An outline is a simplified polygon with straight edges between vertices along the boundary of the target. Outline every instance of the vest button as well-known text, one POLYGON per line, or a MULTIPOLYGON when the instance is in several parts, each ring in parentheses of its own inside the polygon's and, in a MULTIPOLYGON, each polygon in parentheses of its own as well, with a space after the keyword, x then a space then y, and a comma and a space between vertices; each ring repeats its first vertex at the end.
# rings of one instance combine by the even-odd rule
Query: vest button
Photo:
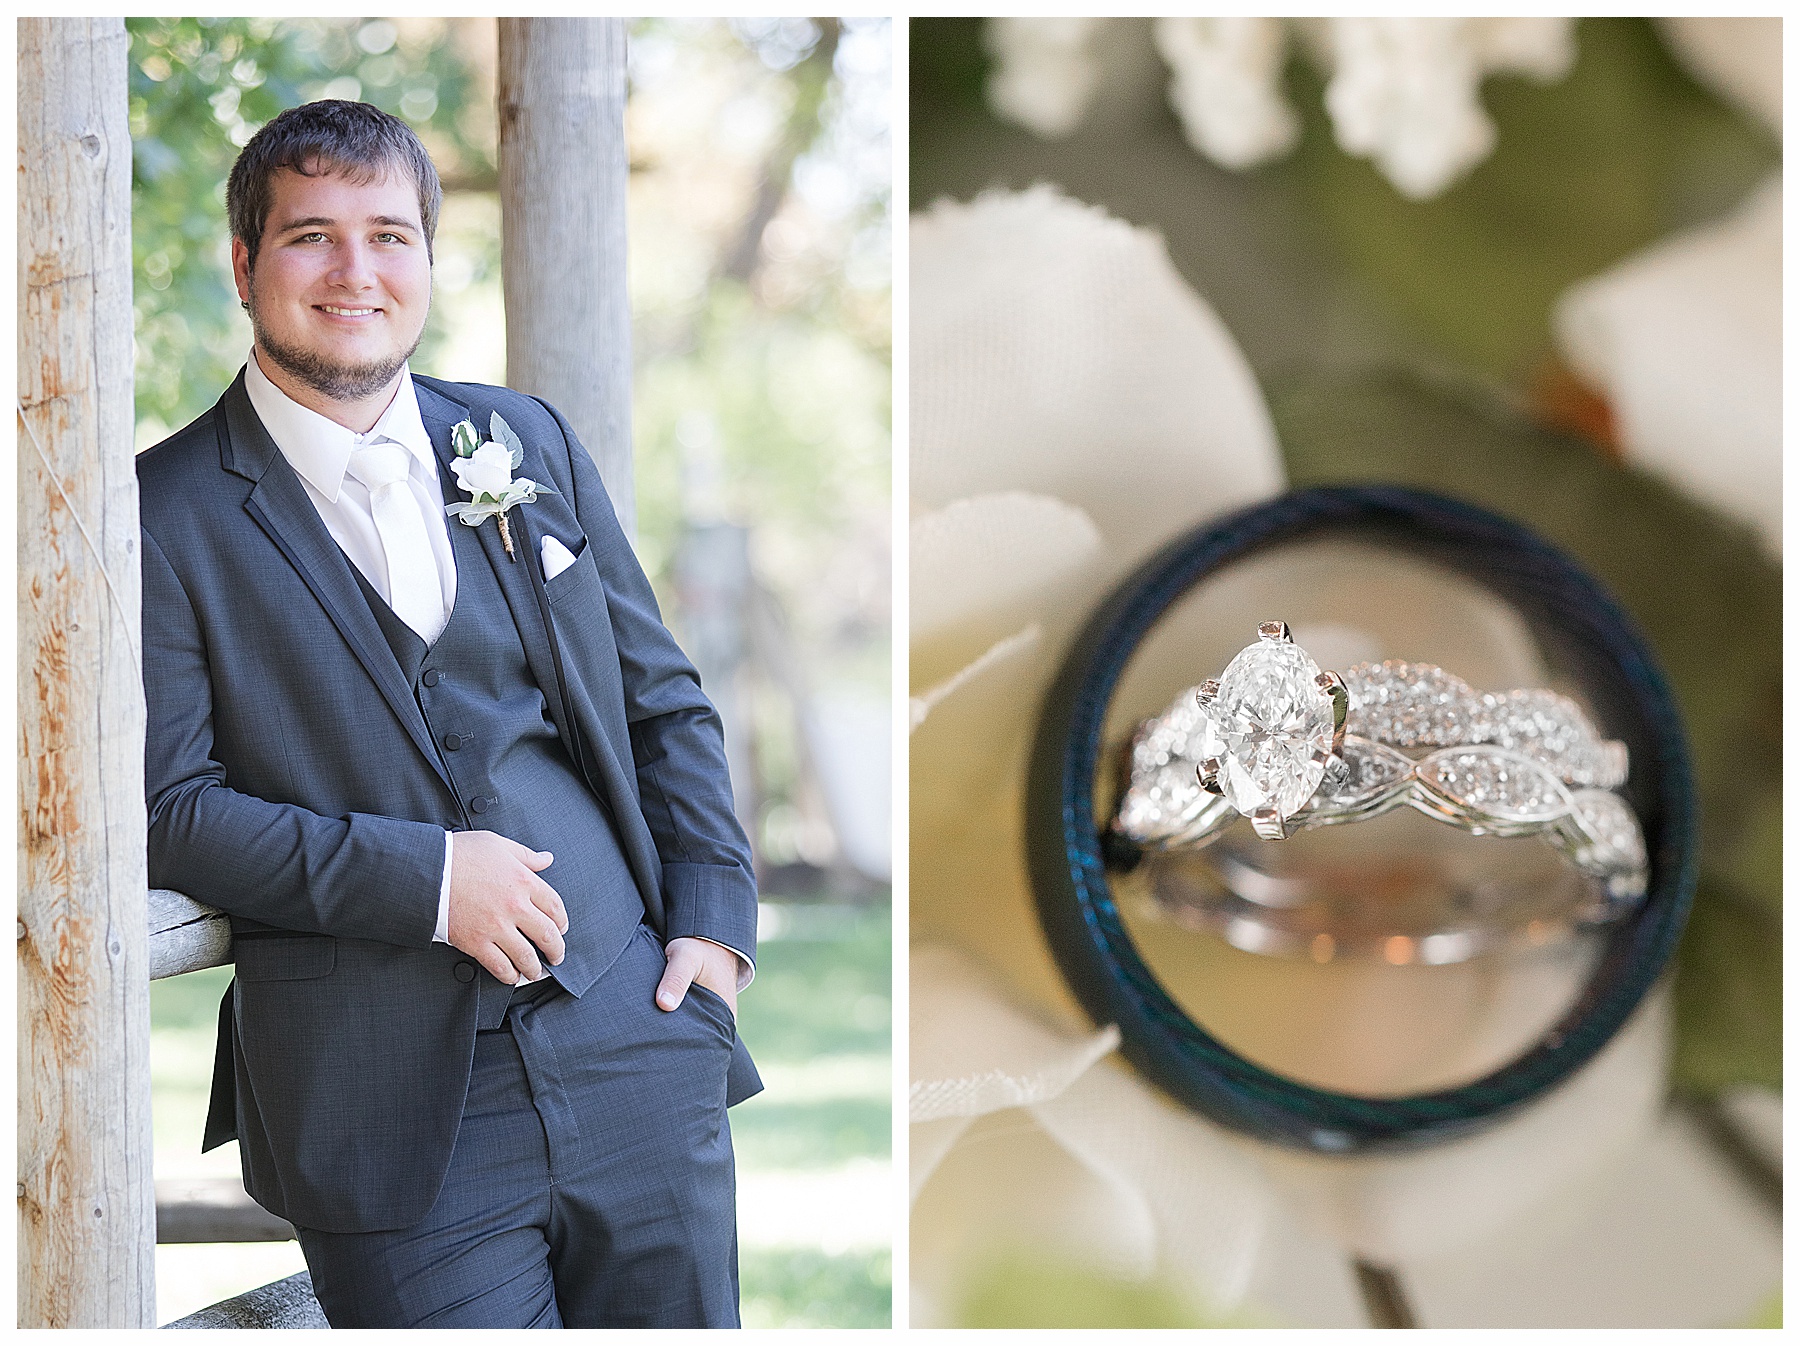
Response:
POLYGON ((472 812, 476 814, 484 813, 495 800, 484 796, 475 796, 470 802, 469 806, 472 812))
POLYGON ((443 742, 448 751, 458 751, 464 742, 464 737, 454 733, 449 733, 444 736, 443 742))
POLYGON ((421 676, 422 683, 427 687, 435 687, 439 680, 439 672, 435 669, 426 669, 421 676))
POLYGON ((464 961, 456 964, 454 968, 454 974, 457 980, 464 983, 472 982, 476 975, 476 966, 472 963, 464 961))

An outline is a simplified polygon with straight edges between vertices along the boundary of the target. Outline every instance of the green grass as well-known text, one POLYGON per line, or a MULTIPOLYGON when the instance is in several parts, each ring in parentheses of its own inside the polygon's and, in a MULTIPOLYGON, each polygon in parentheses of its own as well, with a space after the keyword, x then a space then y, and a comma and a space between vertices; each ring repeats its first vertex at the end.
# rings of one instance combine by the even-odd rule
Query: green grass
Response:
POLYGON ((826 1055, 889 1053, 891 1038, 891 919, 889 906, 783 904, 778 907, 777 932, 765 935, 758 952, 757 978, 740 1003, 739 1032, 759 1062, 810 1061, 826 1055))
POLYGON ((740 1003, 740 1033, 764 1073, 769 1089, 732 1113, 734 1139, 741 1165, 755 1169, 831 1167, 857 1157, 888 1157, 891 1147, 891 1106, 888 1083, 891 1033, 891 945, 888 907, 783 906, 775 934, 759 948, 757 978, 740 1003))
POLYGON ((790 1105, 758 1098, 747 1102, 731 1113, 734 1146, 741 1168, 786 1169, 833 1166, 861 1156, 886 1156, 890 1150, 891 1111, 887 1101, 840 1099, 790 1105))
POLYGON ((151 1031, 196 1032, 203 1034, 209 1044, 216 1027, 219 1003, 232 974, 232 968, 225 966, 156 981, 151 984, 151 1031))
MULTIPOLYGON (((891 1150, 890 1090, 892 968, 890 907, 785 905, 759 946, 757 978, 740 1001, 740 1031, 770 1087, 732 1111, 733 1138, 742 1172, 830 1168, 858 1158, 888 1158, 891 1150)), ((739 1254, 743 1320, 746 1326, 882 1327, 891 1324, 891 1253, 855 1250, 834 1255, 815 1249, 749 1248, 739 1254)))
POLYGON ((808 1250, 749 1250, 740 1254, 741 1310, 744 1327, 887 1327, 891 1325, 891 1258, 888 1252, 847 1253, 835 1256, 808 1250))

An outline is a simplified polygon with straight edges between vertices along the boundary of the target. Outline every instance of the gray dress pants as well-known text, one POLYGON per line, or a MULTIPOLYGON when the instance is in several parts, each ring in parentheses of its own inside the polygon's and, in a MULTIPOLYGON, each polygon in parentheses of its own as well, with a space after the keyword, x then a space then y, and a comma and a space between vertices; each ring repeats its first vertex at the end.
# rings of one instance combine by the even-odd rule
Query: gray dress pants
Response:
POLYGON ((516 993, 500 1030, 478 1032, 471 1083, 444 1187, 426 1217, 406 1229, 351 1234, 298 1230, 317 1296, 333 1327, 729 1327, 738 1325, 734 1162, 725 1108, 725 1076, 735 1034, 730 1012, 718 996, 696 985, 673 1013, 656 1008, 652 995, 665 967, 661 946, 648 927, 641 927, 614 965, 579 1000, 558 988, 516 993))

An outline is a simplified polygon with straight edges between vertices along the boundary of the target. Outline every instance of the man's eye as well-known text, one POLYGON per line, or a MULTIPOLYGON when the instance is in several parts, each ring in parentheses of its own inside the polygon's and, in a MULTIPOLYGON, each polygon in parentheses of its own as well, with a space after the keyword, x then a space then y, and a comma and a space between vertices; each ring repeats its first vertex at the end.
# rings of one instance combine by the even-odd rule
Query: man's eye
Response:
POLYGON ((389 232, 377 235, 377 241, 388 243, 403 244, 407 242, 406 237, 389 232))

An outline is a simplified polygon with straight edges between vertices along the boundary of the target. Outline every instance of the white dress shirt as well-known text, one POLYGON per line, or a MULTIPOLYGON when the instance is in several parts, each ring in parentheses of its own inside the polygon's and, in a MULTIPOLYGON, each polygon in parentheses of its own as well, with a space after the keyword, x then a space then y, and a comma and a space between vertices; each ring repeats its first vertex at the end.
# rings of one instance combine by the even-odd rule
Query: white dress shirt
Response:
MULTIPOLYGON (((288 398, 261 369, 254 349, 246 363, 246 389, 253 407, 278 449, 296 472, 328 532, 384 602, 391 602, 386 555, 372 513, 369 489, 347 472, 353 451, 384 440, 402 445, 411 455, 409 485, 424 518, 443 598, 443 617, 446 623, 454 607, 457 577, 436 455, 422 421, 409 367, 404 369, 393 400, 367 434, 359 434, 288 398)), ((454 834, 446 830, 444 864, 433 941, 447 943, 454 834)), ((730 950, 739 958, 739 991, 748 985, 754 974, 753 963, 739 950, 730 950)))
MULTIPOLYGON (((368 433, 357 433, 292 400, 265 375, 253 350, 246 364, 246 390, 253 407, 278 449, 296 472, 328 532, 385 603, 391 601, 386 557, 372 513, 369 490, 347 471, 353 451, 387 439, 406 448, 411 458, 409 484, 423 514, 443 597, 444 622, 454 607, 457 576, 435 453, 422 422, 409 368, 404 370, 395 397, 368 433)), ((447 943, 453 834, 446 830, 444 863, 433 941, 447 943)))

